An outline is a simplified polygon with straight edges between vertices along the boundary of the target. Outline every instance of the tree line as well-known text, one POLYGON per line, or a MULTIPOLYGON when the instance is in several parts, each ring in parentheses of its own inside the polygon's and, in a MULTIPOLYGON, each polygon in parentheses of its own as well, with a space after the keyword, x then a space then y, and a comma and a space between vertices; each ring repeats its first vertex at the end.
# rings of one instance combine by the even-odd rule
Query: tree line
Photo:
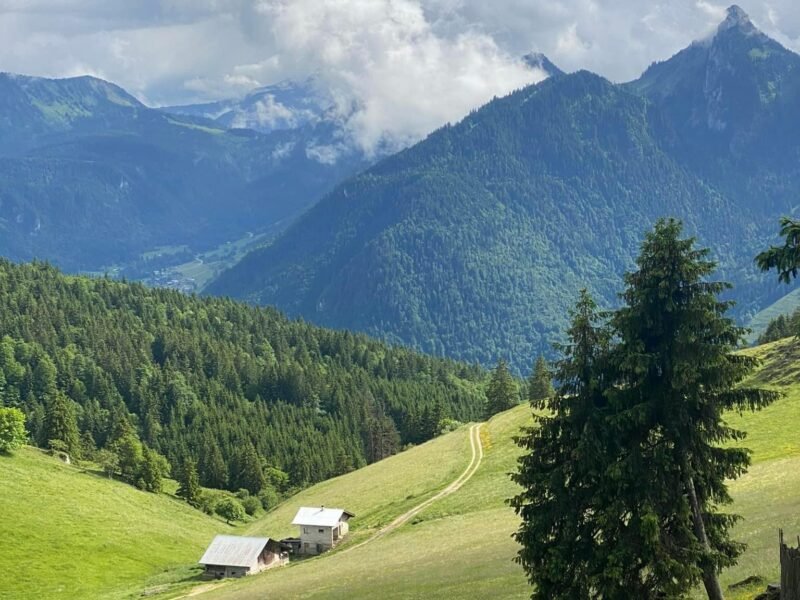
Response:
POLYGON ((273 309, 252 307, 226 299, 198 297, 100 278, 66 276, 43 262, 19 265, 0 259, 0 406, 22 411, 32 444, 101 462, 107 470, 144 489, 159 490, 161 476, 170 471, 177 476, 194 468, 200 485, 234 491, 245 488, 254 494, 272 486, 286 490, 308 485, 354 469, 436 436, 449 420, 468 421, 480 416, 484 406, 481 368, 423 355, 344 331, 331 331, 288 319, 273 309))

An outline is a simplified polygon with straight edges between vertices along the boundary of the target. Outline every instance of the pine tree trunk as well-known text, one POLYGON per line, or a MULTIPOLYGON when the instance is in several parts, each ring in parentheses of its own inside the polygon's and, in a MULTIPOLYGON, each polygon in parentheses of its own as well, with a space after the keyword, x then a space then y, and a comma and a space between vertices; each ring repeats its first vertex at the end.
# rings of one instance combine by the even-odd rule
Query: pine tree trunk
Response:
POLYGON ((781 600, 800 600, 800 538, 798 541, 798 549, 788 547, 784 542, 783 537, 783 533, 781 530, 780 535, 780 553, 781 575, 781 600))
MULTIPOLYGON (((698 540, 705 550, 710 552, 711 548, 708 540, 702 516, 702 511, 697 496, 693 478, 687 475, 686 489, 691 505, 693 524, 695 534, 698 540)), ((713 565, 709 564, 703 567, 703 581, 709 600, 725 600, 720 583, 713 565)))

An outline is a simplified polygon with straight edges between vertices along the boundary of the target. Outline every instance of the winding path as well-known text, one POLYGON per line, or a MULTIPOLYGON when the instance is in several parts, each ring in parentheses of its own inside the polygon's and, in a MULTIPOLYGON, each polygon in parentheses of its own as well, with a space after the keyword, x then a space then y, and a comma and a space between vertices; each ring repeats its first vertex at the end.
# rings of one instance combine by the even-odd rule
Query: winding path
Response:
MULTIPOLYGON (((333 554, 331 558, 342 555, 362 547, 383 537, 406 523, 430 505, 458 491, 477 471, 483 458, 483 451, 480 436, 481 423, 471 425, 469 432, 471 455, 470 462, 461 475, 443 489, 430 498, 419 504, 397 517, 388 524, 380 529, 368 538, 353 546, 347 547, 333 554)), ((228 580, 201 585, 176 598, 175 600, 200 595, 206 592, 211 591, 226 584, 228 580)))
POLYGON ((379 530, 369 538, 355 545, 342 550, 336 554, 341 555, 361 547, 383 537, 406 523, 430 505, 458 491, 477 471, 483 458, 483 450, 480 438, 481 423, 471 425, 469 433, 470 443, 472 453, 470 463, 461 475, 442 490, 430 498, 397 517, 391 522, 379 530))

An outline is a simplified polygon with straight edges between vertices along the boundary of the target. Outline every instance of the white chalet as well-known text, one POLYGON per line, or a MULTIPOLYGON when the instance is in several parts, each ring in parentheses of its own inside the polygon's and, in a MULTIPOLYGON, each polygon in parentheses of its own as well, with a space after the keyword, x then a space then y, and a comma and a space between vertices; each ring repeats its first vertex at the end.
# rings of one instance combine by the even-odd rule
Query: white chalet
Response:
POLYGON ((313 555, 322 553, 336 546, 349 531, 348 520, 355 516, 346 510, 335 508, 328 508, 324 507, 301 507, 291 524, 299 526, 300 554, 313 555))

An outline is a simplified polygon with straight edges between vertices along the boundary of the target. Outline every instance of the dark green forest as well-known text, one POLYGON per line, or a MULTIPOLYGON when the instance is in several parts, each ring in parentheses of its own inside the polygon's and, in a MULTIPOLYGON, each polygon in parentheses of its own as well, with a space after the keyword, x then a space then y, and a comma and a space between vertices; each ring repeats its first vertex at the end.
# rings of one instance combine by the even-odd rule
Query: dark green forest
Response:
POLYGON ((765 331, 758 337, 757 344, 763 344, 779 340, 788 337, 800 335, 800 307, 789 315, 780 315, 769 322, 765 331))
POLYGON ((279 470, 288 473, 290 487, 303 486, 335 476, 399 451, 403 445, 420 443, 438 434, 445 418, 465 421, 481 417, 484 402, 482 369, 391 347, 358 334, 328 330, 285 318, 276 310, 250 307, 227 299, 200 298, 106 279, 67 276, 45 263, 18 265, 2 260, 0 264, 0 405, 23 409, 33 443, 71 452, 103 456, 98 450, 142 441, 145 454, 164 454, 175 471, 187 462, 197 464, 202 485, 231 489, 254 487, 241 479, 255 461, 257 471, 279 470))

